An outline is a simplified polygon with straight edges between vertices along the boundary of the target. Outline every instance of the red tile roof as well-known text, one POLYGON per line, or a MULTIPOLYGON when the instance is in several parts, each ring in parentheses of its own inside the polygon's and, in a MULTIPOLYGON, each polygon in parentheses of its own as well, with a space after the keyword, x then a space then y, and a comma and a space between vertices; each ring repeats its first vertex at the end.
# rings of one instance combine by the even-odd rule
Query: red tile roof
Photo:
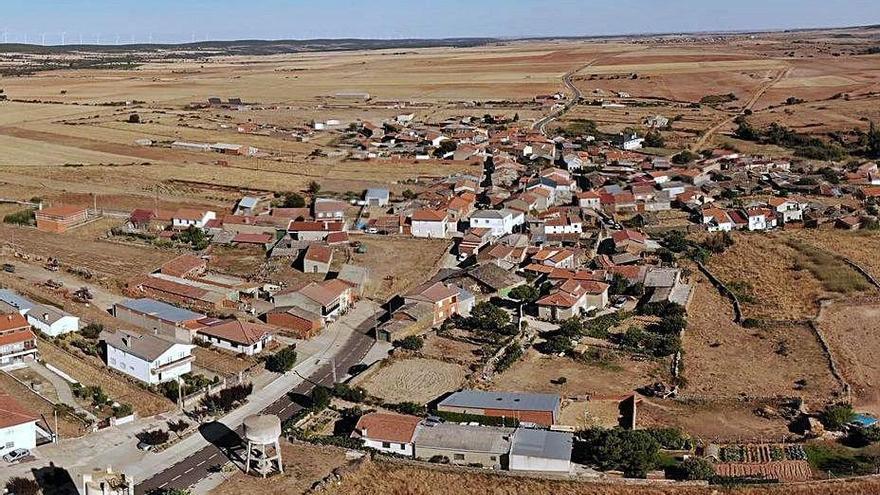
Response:
POLYGON ((414 212, 412 216, 412 220, 415 221, 441 222, 447 219, 447 214, 445 211, 422 209, 414 212))
POLYGON ((60 217, 66 217, 79 215, 85 212, 86 208, 70 205, 58 205, 56 206, 48 207, 38 211, 36 213, 40 215, 60 217))
POLYGON ((355 432, 361 436, 373 440, 397 443, 408 443, 412 442, 415 430, 422 418, 405 415, 386 413, 379 413, 375 412, 362 415, 355 428, 355 432))
POLYGON ((270 234, 246 233, 239 233, 234 237, 232 241, 233 243, 254 244, 268 244, 272 242, 275 237, 270 234))
POLYGON ((231 320, 218 325, 201 328, 196 332, 238 344, 247 345, 252 345, 262 340, 268 335, 273 333, 274 327, 261 324, 231 320))
POLYGON ((7 428, 31 422, 37 421, 38 418, 33 414, 22 407, 11 395, 0 392, 0 428, 7 428))

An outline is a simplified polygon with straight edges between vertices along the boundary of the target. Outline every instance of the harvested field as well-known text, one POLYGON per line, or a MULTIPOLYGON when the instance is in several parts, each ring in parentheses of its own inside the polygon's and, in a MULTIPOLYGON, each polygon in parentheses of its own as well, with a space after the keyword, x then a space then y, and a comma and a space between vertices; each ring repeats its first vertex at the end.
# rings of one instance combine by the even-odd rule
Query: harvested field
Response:
POLYGON ((193 349, 192 353, 195 357, 194 365, 208 370, 223 376, 230 376, 246 370, 253 366, 257 361, 253 358, 240 358, 234 355, 212 349, 203 348, 198 346, 193 349))
POLYGON ((730 301, 723 297, 701 273, 696 278, 695 292, 689 309, 688 326, 683 338, 684 360, 685 394, 702 397, 731 398, 740 396, 759 397, 799 395, 821 402, 837 389, 837 384, 832 375, 826 358, 816 337, 806 325, 767 326, 747 329, 733 323, 733 311, 730 301))
POLYGON ((880 304, 867 302, 862 304, 840 303, 826 307, 817 323, 825 336, 844 377, 852 386, 855 406, 880 415, 880 391, 878 387, 880 379, 880 336, 876 331, 877 322, 880 317, 880 304))
POLYGON ((431 333, 426 338, 424 342, 424 346, 420 351, 425 357, 432 358, 454 360, 464 364, 471 364, 480 361, 480 346, 444 337, 431 333))
POLYGON ((38 346, 41 356, 47 362, 60 369, 83 384, 100 386, 112 400, 132 405, 135 411, 142 417, 152 416, 170 410, 173 405, 170 401, 156 394, 150 392, 128 381, 127 379, 113 373, 107 367, 99 367, 88 359, 83 359, 73 355, 43 340, 38 340, 38 346))
POLYGON ((880 250, 880 233, 868 230, 851 231, 831 230, 811 230, 797 233, 793 238, 797 241, 824 249, 825 251, 847 257, 860 265, 875 277, 880 277, 880 259, 877 255, 880 250))
POLYGON ((428 279, 434 274, 439 262, 450 247, 450 241, 407 238, 366 237, 358 238, 367 248, 367 252, 363 254, 353 253, 351 262, 369 269, 371 280, 367 287, 366 296, 383 301, 397 294, 402 294, 428 279))
POLYGON ((465 380, 466 370, 458 365, 430 359, 417 358, 409 359, 392 360, 384 365, 360 384, 372 395, 392 403, 408 401, 425 404, 448 392, 458 389, 465 380))
POLYGON ((744 317, 766 320, 800 320, 813 317, 818 313, 818 301, 834 291, 854 295, 867 287, 861 277, 853 270, 822 251, 809 250, 800 244, 791 244, 787 242, 790 238, 789 232, 773 232, 775 233, 734 234, 735 244, 723 254, 713 256, 707 265, 718 278, 728 284, 739 285, 738 294, 743 305, 744 317))
POLYGON ((312 485, 330 474, 333 470, 346 464, 345 450, 340 448, 321 446, 317 446, 302 442, 290 443, 282 441, 281 447, 285 473, 265 479, 246 474, 237 470, 234 475, 209 492, 210 495, 237 495, 245 493, 258 493, 266 495, 293 495, 307 492, 312 485))
POLYGON ((843 480, 832 482, 815 482, 799 484, 742 487, 726 489, 715 487, 683 486, 679 484, 665 485, 654 483, 642 484, 551 480, 500 473, 464 471, 460 468, 410 465, 383 461, 374 461, 362 464, 360 468, 346 475, 340 484, 325 489, 321 493, 340 495, 382 495, 391 494, 430 495, 453 494, 460 495, 526 495, 551 493, 559 495, 630 495, 636 493, 640 495, 714 495, 718 494, 747 495, 865 495, 880 491, 880 479, 843 480))
POLYGON ((777 461, 765 463, 719 463, 714 466, 716 474, 720 476, 731 477, 757 477, 765 479, 774 479, 784 482, 801 482, 813 479, 813 474, 809 462, 805 461, 777 461))
MULTIPOLYGON (((26 410, 41 418, 40 424, 45 428, 47 420, 50 427, 54 428, 53 412, 54 405, 40 397, 27 387, 23 385, 4 372, 0 372, 0 390, 11 395, 26 410)), ((58 429, 62 438, 80 437, 88 431, 83 423, 75 419, 59 414, 58 419, 58 429)))
POLYGON ((495 378, 492 388, 496 390, 559 393, 563 395, 583 395, 587 394, 610 395, 631 393, 637 388, 662 380, 668 369, 666 362, 644 361, 637 361, 622 357, 612 363, 600 363, 592 364, 579 362, 569 358, 547 357, 531 348, 522 359, 514 364, 506 371, 495 378), (561 385, 556 385, 550 382, 564 376, 567 381, 561 385))

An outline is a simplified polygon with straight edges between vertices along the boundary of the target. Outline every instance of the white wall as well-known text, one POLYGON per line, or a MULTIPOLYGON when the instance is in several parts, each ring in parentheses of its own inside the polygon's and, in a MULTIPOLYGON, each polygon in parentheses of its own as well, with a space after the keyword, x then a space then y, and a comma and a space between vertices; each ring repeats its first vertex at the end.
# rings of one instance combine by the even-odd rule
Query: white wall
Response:
POLYGON ((0 430, 0 456, 4 455, 17 448, 32 449, 36 447, 36 426, 34 421, 1 429, 0 430))
POLYGON ((161 380, 158 373, 154 374, 150 370, 162 365, 191 355, 192 345, 175 344, 152 364, 134 355, 107 345, 107 362, 109 367, 125 373, 148 384, 156 384, 174 380, 178 377, 191 371, 191 362, 187 362, 162 372, 161 380))
POLYGON ((431 221, 427 222, 423 221, 413 221, 412 223, 411 232, 413 237, 426 238, 445 238, 447 234, 448 222, 437 222, 431 221))
POLYGON ((390 447, 384 447, 382 441, 367 439, 362 439, 364 446, 388 453, 410 457, 414 456, 413 443, 407 443, 403 444, 390 442, 390 447))
POLYGON ((553 472, 569 472, 571 468, 570 461, 557 460, 518 455, 509 455, 509 470, 553 472))
POLYGON ((52 324, 51 325, 41 319, 36 315, 28 313, 27 318, 30 325, 43 333, 53 337, 72 332, 79 331, 79 318, 75 316, 70 315, 63 317, 52 324))

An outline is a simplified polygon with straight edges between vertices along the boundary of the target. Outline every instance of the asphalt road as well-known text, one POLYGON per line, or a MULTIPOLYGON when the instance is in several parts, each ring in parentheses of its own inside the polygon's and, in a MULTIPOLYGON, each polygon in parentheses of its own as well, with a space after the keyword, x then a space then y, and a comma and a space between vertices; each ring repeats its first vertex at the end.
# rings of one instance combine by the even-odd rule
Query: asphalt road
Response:
POLYGON ((572 92, 573 97, 561 108, 544 117, 533 124, 533 129, 545 135, 545 128, 547 124, 560 117, 566 113, 577 104, 582 96, 582 92, 572 83, 572 77, 578 72, 594 64, 596 59, 582 66, 565 74, 562 79, 563 83, 568 90, 572 92))
MULTIPOLYGON (((136 493, 148 493, 153 490, 170 489, 186 489, 208 476, 215 467, 225 465, 230 462, 230 456, 234 456, 239 443, 239 438, 243 432, 241 427, 235 430, 234 434, 220 425, 217 434, 220 438, 211 438, 211 433, 202 433, 211 444, 136 486, 136 493)), ((361 324, 334 356, 337 377, 346 377, 349 368, 361 361, 375 340, 366 333, 373 327, 373 317, 361 324)), ((308 397, 316 385, 333 386, 333 370, 329 362, 319 368, 291 391, 308 397)), ((285 421, 301 410, 302 406, 292 400, 286 394, 260 412, 264 414, 275 414, 285 421)))

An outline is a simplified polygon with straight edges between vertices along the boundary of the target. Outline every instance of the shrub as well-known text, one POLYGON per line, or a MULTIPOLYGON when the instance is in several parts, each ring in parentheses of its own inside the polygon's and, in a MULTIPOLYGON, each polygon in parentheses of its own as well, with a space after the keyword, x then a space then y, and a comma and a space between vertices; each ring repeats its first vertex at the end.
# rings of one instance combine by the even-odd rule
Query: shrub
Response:
POLYGON ((189 427, 189 423, 182 419, 178 421, 170 421, 167 423, 169 431, 170 431, 178 435, 178 436, 189 427))
POLYGON ((316 386, 312 391, 310 409, 317 411, 327 408, 330 404, 332 395, 330 390, 328 388, 321 386, 316 386))
POLYGON ((408 336, 402 339, 396 340, 392 343, 395 347, 399 347, 407 350, 416 351, 421 349, 424 345, 424 340, 421 336, 413 335, 412 336, 408 336))
POLYGON ((647 472, 655 468, 659 461, 659 444, 648 431, 640 430, 635 430, 591 428, 578 433, 573 458, 576 462, 587 463, 598 467, 603 470, 620 470, 628 477, 645 477, 647 472))
POLYGON ((81 329, 79 332, 80 335, 87 339, 94 340, 98 339, 100 334, 104 330, 104 326, 100 323, 90 323, 81 329))
POLYGON ((402 403, 390 404, 385 404, 384 407, 402 414, 405 414, 417 416, 424 416, 427 414, 427 410, 426 406, 412 402, 400 402, 402 403))
POLYGON ((508 369, 514 363, 522 357, 523 351, 522 347, 518 342, 514 342, 507 347, 502 355, 498 359, 495 365, 496 372, 502 372, 508 369))
POLYGON ((169 440, 170 436, 168 432, 160 429, 145 431, 138 435, 139 440, 149 445, 154 445, 152 446, 160 445, 165 443, 169 440))
POLYGON ((252 384, 242 384, 222 389, 217 394, 208 394, 203 397, 200 404, 211 413, 224 413, 231 410, 246 399, 253 390, 252 384))
POLYGON ((281 373, 285 373, 291 370, 296 363, 297 358, 297 354, 293 345, 280 350, 266 359, 265 364, 266 369, 273 372, 281 373))
POLYGON ((692 457, 685 460, 673 469, 671 474, 674 479, 691 481, 702 480, 711 480, 715 475, 714 467, 711 462, 704 458, 692 457))
POLYGON ((4 216, 3 222, 5 223, 19 225, 35 225, 35 214, 33 210, 27 209, 17 212, 8 214, 4 216))
POLYGON ((130 404, 124 403, 117 406, 113 407, 113 414, 115 418, 121 418, 129 416, 133 413, 133 408, 130 404))
POLYGON ((40 493, 40 485, 35 481, 27 478, 19 477, 13 477, 8 480, 5 485, 5 488, 8 493, 18 495, 36 495, 40 493))
POLYGON ((352 387, 343 383, 336 383, 331 391, 333 395, 343 400, 358 403, 363 402, 367 397, 367 391, 361 387, 352 387))
POLYGON ((851 405, 847 404, 832 404, 825 408, 820 415, 820 420, 827 430, 840 431, 848 424, 853 421, 855 414, 851 405))
POLYGON ((657 441, 661 448, 669 450, 683 450, 689 448, 690 444, 689 438, 682 433, 678 428, 651 428, 646 431, 657 441))

